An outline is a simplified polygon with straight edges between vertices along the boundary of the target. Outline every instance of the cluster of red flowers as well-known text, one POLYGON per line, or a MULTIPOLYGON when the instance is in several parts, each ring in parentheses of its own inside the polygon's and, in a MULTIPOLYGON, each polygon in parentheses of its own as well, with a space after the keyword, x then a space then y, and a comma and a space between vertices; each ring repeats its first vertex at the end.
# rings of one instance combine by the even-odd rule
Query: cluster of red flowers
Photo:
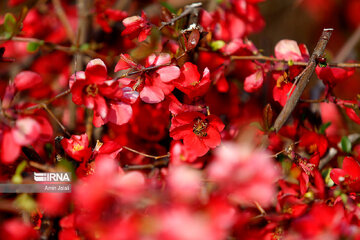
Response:
MULTIPOLYGON (((150 2, 134 1, 95 0, 86 13, 79 12, 85 1, 42 1, 10 0, 6 4, 20 11, 0 16, 0 94, 1 98, 0 129, 0 177, 3 182, 32 183, 29 172, 64 171, 73 173, 72 193, 0 194, 0 239, 41 239, 79 240, 84 239, 162 239, 166 240, 279 239, 360 239, 360 151, 359 118, 360 96, 340 97, 336 95, 336 87, 349 79, 360 80, 350 65, 327 66, 322 56, 318 59, 315 71, 318 83, 310 86, 318 100, 300 100, 286 125, 276 132, 273 127, 274 121, 290 97, 310 57, 307 46, 285 38, 274 45, 273 57, 267 57, 247 38, 250 34, 261 31, 266 26, 257 5, 264 0, 219 0, 214 11, 206 11, 197 3, 185 6, 182 11, 174 11, 170 4, 163 4, 160 15, 138 10, 150 2), (84 33, 88 34, 83 41, 78 35, 84 33)), ((317 10, 305 1, 301 5, 311 12, 317 10)))

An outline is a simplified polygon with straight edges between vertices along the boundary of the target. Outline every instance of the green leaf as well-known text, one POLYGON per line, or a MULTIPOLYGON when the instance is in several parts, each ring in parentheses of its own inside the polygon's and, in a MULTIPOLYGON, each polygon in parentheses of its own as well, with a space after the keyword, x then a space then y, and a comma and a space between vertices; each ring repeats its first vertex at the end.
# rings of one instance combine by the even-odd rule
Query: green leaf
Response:
POLYGON ((288 66, 293 66, 294 65, 294 61, 290 59, 289 61, 288 59, 288 66))
POLYGON ((213 51, 216 51, 220 49, 224 46, 225 46, 225 42, 221 40, 216 40, 218 41, 214 41, 210 43, 210 47, 211 47, 213 51))
POLYGON ((261 124, 259 122, 255 121, 256 122, 251 122, 250 125, 251 126, 255 127, 261 131, 265 132, 263 131, 265 131, 261 124))
POLYGON ((84 43, 86 44, 83 44, 80 46, 80 50, 85 51, 90 49, 90 44, 88 43, 84 43))
POLYGON ((23 171, 24 171, 27 166, 27 162, 25 160, 21 162, 17 167, 15 173, 12 178, 11 181, 16 184, 21 184, 22 182, 22 177, 21 175, 23 171))
POLYGON ((37 206, 36 202, 30 195, 26 194, 19 194, 14 201, 15 206, 27 212, 32 212, 36 210, 37 206))
POLYGON ((30 52, 34 52, 38 50, 40 46, 40 43, 36 42, 29 42, 27 45, 27 51, 30 52))
POLYGON ((325 123, 320 126, 319 133, 321 134, 325 134, 326 129, 331 125, 331 122, 327 122, 325 123))
POLYGON ((170 4, 166 2, 160 2, 160 4, 171 12, 171 13, 176 14, 176 11, 174 7, 170 4))
POLYGON ((347 136, 343 136, 341 140, 341 147, 344 152, 349 153, 351 152, 352 146, 351 142, 350 141, 347 136))
POLYGON ((13 14, 9 13, 6 13, 4 18, 4 22, 3 24, 5 32, 11 35, 15 32, 16 24, 16 19, 13 14))

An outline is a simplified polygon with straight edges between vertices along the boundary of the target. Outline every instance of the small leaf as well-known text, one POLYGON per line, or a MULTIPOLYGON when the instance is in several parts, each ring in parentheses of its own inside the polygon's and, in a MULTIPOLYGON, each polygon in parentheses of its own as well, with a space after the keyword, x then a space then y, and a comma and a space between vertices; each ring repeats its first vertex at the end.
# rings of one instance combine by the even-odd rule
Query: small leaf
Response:
POLYGON ((264 129, 259 122, 255 121, 256 122, 252 122, 251 121, 250 126, 256 127, 255 128, 259 129, 259 130, 264 132, 265 130, 264 129))
POLYGON ((341 147, 344 152, 349 153, 351 152, 352 145, 348 137, 347 136, 343 136, 341 140, 341 147))
POLYGON ((35 211, 37 207, 37 204, 35 200, 28 194, 19 194, 14 201, 15 206, 25 211, 30 213, 31 212, 35 211))
POLYGON ((326 129, 331 125, 331 122, 327 122, 321 125, 319 130, 319 134, 325 134, 326 129))
POLYGON ((290 59, 289 61, 288 59, 288 66, 293 66, 294 65, 294 61, 290 59))
POLYGON ((175 8, 170 4, 166 2, 163 1, 159 3, 161 4, 161 5, 172 13, 174 13, 175 15, 176 11, 175 8))
POLYGON ((83 44, 80 46, 80 50, 85 51, 90 49, 90 44, 88 43, 84 43, 86 44, 83 44))
POLYGON ((186 46, 187 50, 189 51, 195 48, 199 41, 200 37, 200 35, 199 30, 195 29, 190 33, 190 37, 189 35, 186 46))
POLYGON ((225 42, 221 40, 216 40, 218 41, 214 41, 210 43, 210 47, 211 47, 213 51, 216 51, 220 49, 224 46, 225 46, 225 42))
POLYGON ((27 162, 25 160, 21 162, 17 167, 15 173, 12 178, 11 181, 16 184, 21 184, 22 182, 22 177, 21 175, 23 171, 24 171, 27 166, 27 162))
POLYGON ((10 34, 10 36, 15 32, 16 24, 16 19, 13 14, 9 13, 6 13, 4 18, 4 22, 3 24, 5 32, 5 33, 10 34))
POLYGON ((27 45, 27 51, 30 52, 34 52, 38 50, 40 46, 41 45, 37 42, 29 42, 27 45))
POLYGON ((267 104, 264 109, 263 112, 263 117, 264 125, 266 130, 270 130, 268 129, 272 126, 273 112, 273 111, 270 104, 267 104))

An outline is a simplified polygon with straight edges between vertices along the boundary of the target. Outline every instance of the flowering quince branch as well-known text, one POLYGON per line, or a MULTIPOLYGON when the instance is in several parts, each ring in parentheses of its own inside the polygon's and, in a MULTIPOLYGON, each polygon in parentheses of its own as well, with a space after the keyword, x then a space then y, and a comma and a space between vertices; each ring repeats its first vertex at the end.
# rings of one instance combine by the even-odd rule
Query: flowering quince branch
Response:
POLYGON ((65 133, 67 137, 70 137, 71 135, 67 130, 65 127, 58 119, 54 114, 47 106, 48 105, 44 104, 42 106, 43 109, 47 111, 47 112, 52 118, 60 127, 64 133, 65 133))
POLYGON ((19 112, 24 112, 24 113, 29 111, 37 109, 42 108, 47 105, 60 98, 67 95, 71 92, 70 89, 68 89, 64 91, 49 99, 45 101, 34 105, 24 109, 20 109, 19 112))
POLYGON ((332 33, 333 29, 324 29, 320 38, 309 60, 308 64, 304 70, 299 82, 291 96, 286 103, 284 107, 276 119, 273 128, 277 133, 286 121, 294 109, 311 77, 314 71, 317 64, 317 60, 323 53, 332 33))
POLYGON ((12 41, 19 42, 23 42, 36 43, 40 45, 38 46, 44 46, 49 48, 50 49, 56 50, 68 53, 68 54, 81 53, 85 54, 93 58, 98 57, 106 57, 89 49, 82 49, 75 45, 70 47, 65 46, 50 42, 34 38, 24 37, 20 37, 14 36, 9 39, 4 37, 0 37, 0 42, 12 41))
POLYGON ((166 26, 174 24, 177 21, 182 18, 186 17, 186 16, 191 14, 203 5, 201 4, 203 3, 199 2, 197 3, 193 3, 184 7, 184 11, 178 16, 174 18, 167 22, 162 22, 160 28, 159 26, 159 30, 160 30, 166 26))
MULTIPOLYGON (((146 170, 151 170, 156 168, 160 168, 167 167, 169 163, 169 159, 167 158, 165 159, 156 161, 151 164, 135 165, 126 165, 122 166, 122 169, 126 171, 146 170)), ((139 154, 142 155, 144 154, 139 154)), ((162 158, 164 158, 163 156, 162 158)))
POLYGON ((159 159, 166 158, 170 157, 170 154, 169 153, 165 155, 157 156, 146 154, 133 149, 126 146, 123 146, 123 148, 127 150, 138 154, 142 156, 149 157, 147 158, 152 158, 156 160, 159 159))
MULTIPOLYGON (((255 55, 253 56, 230 56, 230 59, 233 60, 257 60, 262 61, 279 62, 293 66, 307 66, 308 64, 308 62, 293 61, 287 61, 283 59, 280 59, 272 57, 260 55, 255 55)), ((345 63, 339 62, 341 63, 327 63, 327 65, 332 67, 351 68, 360 68, 360 63, 345 63)))

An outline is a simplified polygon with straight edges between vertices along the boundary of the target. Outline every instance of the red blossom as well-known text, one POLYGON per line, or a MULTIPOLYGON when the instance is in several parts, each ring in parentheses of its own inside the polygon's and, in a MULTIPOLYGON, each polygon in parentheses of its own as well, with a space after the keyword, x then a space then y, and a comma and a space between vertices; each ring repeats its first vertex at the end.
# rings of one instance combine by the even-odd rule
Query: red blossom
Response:
POLYGON ((337 168, 335 168, 331 170, 330 176, 333 181, 338 185, 349 191, 358 192, 360 191, 360 164, 352 157, 345 157, 343 161, 342 168, 343 169, 337 168))
POLYGON ((130 79, 125 78, 120 80, 123 84, 133 86, 140 81, 141 83, 139 87, 136 90, 140 92, 140 97, 144 102, 149 103, 158 103, 164 100, 165 96, 169 94, 173 91, 174 87, 174 81, 179 77, 180 73, 180 69, 176 66, 170 65, 171 61, 171 56, 166 53, 162 53, 158 55, 152 54, 146 58, 146 62, 145 66, 137 65, 130 59, 127 56, 123 55, 120 59, 115 68, 115 71, 125 70, 131 68, 136 68, 139 70, 143 70, 144 68, 160 66, 154 70, 145 71, 140 77, 137 81, 130 79))
POLYGON ((353 75, 355 71, 354 69, 347 69, 325 66, 327 67, 321 67, 317 66, 316 69, 316 73, 319 79, 323 81, 325 85, 330 85, 328 86, 333 87, 337 84, 347 79, 353 75))
POLYGON ((106 66, 101 59, 94 59, 88 63, 85 72, 77 72, 76 75, 72 75, 69 82, 72 94, 72 100, 79 105, 85 105, 87 108, 94 109, 94 115, 93 122, 95 126, 99 127, 109 121, 110 122, 120 125, 128 122, 132 115, 132 109, 130 105, 135 102, 138 96, 138 93, 127 88, 121 89, 117 81, 108 79, 106 66))
POLYGON ((194 154, 198 156, 203 156, 208 152, 210 148, 214 148, 220 144, 221 140, 220 132, 224 129, 224 125, 221 120, 217 116, 213 115, 205 116, 204 114, 197 112, 184 112, 186 113, 181 113, 172 118, 171 124, 170 135, 174 140, 178 140, 183 139, 183 142, 186 147, 193 149, 194 154))
POLYGON ((148 21, 145 12, 142 12, 141 18, 140 16, 133 16, 125 18, 122 22, 125 27, 124 31, 120 34, 124 35, 128 35, 131 39, 138 37, 138 41, 141 42, 145 40, 150 33, 151 29, 151 25, 148 21))
POLYGON ((42 82, 42 80, 41 76, 37 73, 30 71, 23 71, 21 72, 15 76, 14 82, 15 88, 19 91, 20 91, 35 87, 42 82))
POLYGON ((81 135, 72 135, 70 139, 68 139, 64 138, 61 142, 61 144, 65 151, 69 156, 75 160, 80 162, 88 160, 91 154, 91 148, 88 147, 89 143, 87 134, 83 134, 81 135))
POLYGON ((195 97, 204 95, 207 91, 209 87, 211 82, 210 79, 210 73, 208 68, 205 68, 201 77, 198 71, 197 66, 189 62, 186 62, 181 69, 181 74, 179 78, 175 83, 176 88, 185 93, 191 99, 195 98, 195 97))

